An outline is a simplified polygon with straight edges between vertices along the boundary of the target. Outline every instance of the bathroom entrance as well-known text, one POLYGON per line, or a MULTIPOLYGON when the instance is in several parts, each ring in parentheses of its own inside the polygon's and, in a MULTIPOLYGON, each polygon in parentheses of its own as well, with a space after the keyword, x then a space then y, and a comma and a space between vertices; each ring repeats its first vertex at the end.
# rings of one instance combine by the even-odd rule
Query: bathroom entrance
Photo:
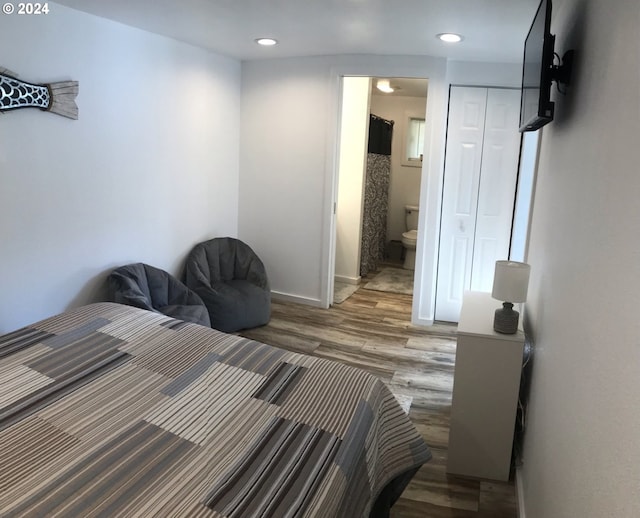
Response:
POLYGON ((424 130, 428 81, 423 79, 365 77, 344 77, 341 111, 340 147, 336 212, 336 227, 334 304, 342 303, 359 288, 412 295, 414 275, 420 186, 425 136, 424 130), (391 136, 388 154, 369 141, 371 131, 377 133, 389 131, 391 136), (372 215, 376 221, 373 227, 367 219, 372 215))

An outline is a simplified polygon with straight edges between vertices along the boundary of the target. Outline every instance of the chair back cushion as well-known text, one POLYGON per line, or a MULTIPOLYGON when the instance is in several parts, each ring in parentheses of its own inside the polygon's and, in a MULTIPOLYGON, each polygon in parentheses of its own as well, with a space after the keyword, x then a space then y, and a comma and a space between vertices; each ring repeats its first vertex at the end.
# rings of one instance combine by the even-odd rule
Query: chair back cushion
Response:
POLYGON ((208 313, 201 298, 180 281, 165 271, 143 263, 134 263, 117 268, 110 274, 108 279, 112 301, 148 310, 160 312, 172 317, 197 323, 208 326, 210 325, 208 313))
POLYGON ((268 278, 262 261, 248 245, 237 239, 227 237, 213 239, 196 245, 187 258, 185 268, 185 283, 199 295, 208 309, 212 327, 225 332, 230 332, 266 324, 270 318, 271 293, 268 278))
POLYGON ((111 299, 115 302, 132 306, 148 310, 154 310, 153 301, 149 286, 144 263, 136 263, 123 266, 116 269, 108 276, 108 282, 111 299))
POLYGON ((187 258, 185 269, 185 277, 188 286, 201 283, 210 286, 217 282, 228 282, 234 280, 246 280, 266 290, 270 289, 268 279, 264 265, 255 252, 245 243, 235 238, 223 237, 210 240, 196 245, 187 258))

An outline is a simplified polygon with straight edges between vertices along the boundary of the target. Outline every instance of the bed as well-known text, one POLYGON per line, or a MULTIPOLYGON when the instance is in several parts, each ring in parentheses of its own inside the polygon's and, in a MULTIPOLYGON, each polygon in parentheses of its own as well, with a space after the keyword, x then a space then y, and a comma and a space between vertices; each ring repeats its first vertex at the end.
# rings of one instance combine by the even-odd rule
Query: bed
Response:
POLYGON ((152 312, 113 303, 98 303, 74 309, 0 337, 0 514, 4 516, 183 516, 224 518, 307 516, 330 517, 385 516, 416 470, 431 457, 429 449, 387 387, 376 377, 348 365, 287 351, 152 312))

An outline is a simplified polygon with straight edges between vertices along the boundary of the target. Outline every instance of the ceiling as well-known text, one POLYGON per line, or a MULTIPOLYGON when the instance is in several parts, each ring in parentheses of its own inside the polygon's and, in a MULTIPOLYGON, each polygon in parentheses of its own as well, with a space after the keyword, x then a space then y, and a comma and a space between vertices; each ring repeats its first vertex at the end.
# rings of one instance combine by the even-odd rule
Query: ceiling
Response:
POLYGON ((303 56, 348 54, 423 55, 473 61, 521 62, 524 40, 540 0, 107 0, 55 0, 60 4, 149 31, 167 36, 241 60, 249 60, 303 56), (443 31, 463 34, 464 40, 456 45, 442 43, 435 36, 443 31), (281 42, 276 47, 260 47, 253 41, 259 37, 273 37, 281 42))

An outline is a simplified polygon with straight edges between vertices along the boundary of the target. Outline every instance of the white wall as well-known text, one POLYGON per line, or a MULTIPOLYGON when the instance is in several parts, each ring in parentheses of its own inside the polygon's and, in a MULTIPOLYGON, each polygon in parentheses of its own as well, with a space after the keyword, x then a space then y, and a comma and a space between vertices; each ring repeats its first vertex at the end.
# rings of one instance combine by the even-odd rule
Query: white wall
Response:
POLYGON ((317 302, 320 297, 320 269, 322 250, 322 230, 329 107, 329 65, 318 64, 315 59, 291 59, 242 63, 242 117, 241 121, 240 192, 239 236, 255 250, 267 266, 273 291, 317 302))
POLYGON ((19 110, 1 116, 0 125, 0 332, 5 332, 79 304, 101 298, 106 275, 111 268, 130 262, 144 261, 177 274, 188 251, 197 242, 216 235, 237 235, 240 86, 240 63, 174 41, 91 16, 52 3, 47 16, 0 16, 0 64, 34 83, 75 78, 80 84, 78 122, 36 110, 19 110))
MULTIPOLYGON (((433 153, 423 170, 437 185, 441 168, 444 123, 442 115, 446 106, 444 83, 445 61, 438 58, 395 56, 325 56, 315 57, 242 62, 242 99, 239 236, 253 247, 268 266, 274 294, 317 305, 326 305, 329 299, 330 258, 334 252, 332 239, 333 223, 330 216, 336 192, 333 174, 337 163, 337 146, 340 76, 351 75, 394 77, 426 77, 430 79, 430 98, 434 131, 429 130, 429 139, 433 138, 433 153)), ((425 197, 432 200, 433 212, 429 217, 436 217, 438 193, 433 184, 423 182, 422 190, 425 197)), ((432 282, 434 265, 427 262, 428 282, 432 282)), ((423 244, 418 240, 418 252, 423 244)))
POLYGON ((556 50, 561 56, 568 48, 575 48, 577 61, 569 93, 564 98, 555 93, 556 119, 543 129, 528 260, 532 268, 525 321, 536 339, 528 425, 525 436, 522 482, 527 518, 598 518, 602 517, 629 518, 640 516, 640 406, 637 399, 640 392, 640 226, 640 176, 638 168, 638 137, 640 133, 640 49, 636 35, 640 20, 640 4, 635 0, 604 2, 597 0, 554 0, 552 32, 557 35, 556 50))
POLYGON ((447 64, 447 83, 455 85, 478 86, 495 86, 520 88, 522 75, 522 63, 516 63, 469 62, 463 61, 449 61, 447 64))
POLYGON ((371 112, 384 118, 395 122, 393 133, 387 226, 387 241, 394 240, 400 241, 405 230, 405 205, 419 205, 420 184, 422 173, 422 166, 416 167, 403 165, 403 159, 405 152, 405 134, 407 127, 406 123, 409 115, 420 117, 425 117, 426 107, 426 97, 387 96, 377 95, 372 95, 371 102, 371 112))
POLYGON ((350 284, 357 284, 360 280, 360 262, 364 184, 368 136, 370 85, 372 79, 365 77, 345 77, 343 81, 341 114, 338 185, 336 219, 335 279, 350 284))

